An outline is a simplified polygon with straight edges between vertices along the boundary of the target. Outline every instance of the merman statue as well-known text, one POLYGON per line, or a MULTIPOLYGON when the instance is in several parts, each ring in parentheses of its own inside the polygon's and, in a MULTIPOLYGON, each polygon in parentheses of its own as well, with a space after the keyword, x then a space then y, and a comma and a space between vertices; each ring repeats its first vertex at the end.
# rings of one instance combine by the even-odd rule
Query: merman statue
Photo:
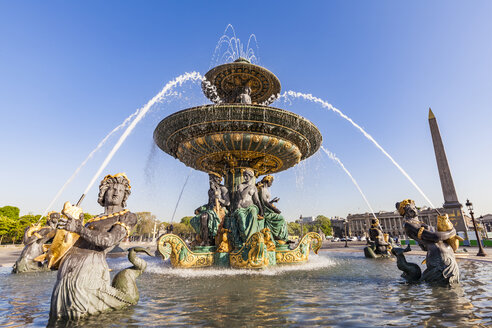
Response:
POLYGON ((50 212, 47 216, 47 222, 46 226, 42 226, 39 224, 35 224, 28 227, 25 230, 23 238, 23 242, 25 246, 18 259, 13 267, 13 273, 35 272, 42 271, 46 271, 51 270, 44 261, 46 252, 47 243, 55 236, 56 226, 60 217, 60 213, 54 212, 50 212))
POLYGON ((257 189, 255 183, 255 176, 254 171, 250 168, 246 168, 243 173, 243 182, 239 185, 235 194, 234 207, 234 211, 231 216, 230 221, 230 228, 233 239, 234 246, 239 249, 252 234, 260 231, 264 228, 263 209, 260 202, 257 189))
POLYGON ((68 208, 66 204, 62 213, 68 218, 61 218, 57 228, 76 233, 79 237, 61 260, 57 278, 51 298, 50 323, 60 318, 72 320, 110 310, 117 309, 136 304, 139 298, 138 290, 135 283, 136 278, 142 273, 146 266, 146 262, 137 257, 135 252, 143 251, 150 255, 145 249, 138 248, 130 250, 129 259, 135 266, 123 270, 115 276, 111 285, 109 270, 105 255, 128 236, 137 222, 137 216, 125 209, 127 199, 130 194, 130 180, 122 173, 114 175, 108 175, 100 183, 99 190, 98 203, 104 207, 104 213, 91 219, 84 225, 82 222, 83 214, 78 217, 74 217, 72 209, 77 207, 68 208))
POLYGON ((435 231, 434 228, 418 220, 418 211, 413 200, 406 199, 401 202, 396 203, 396 207, 400 214, 404 219, 404 227, 406 234, 417 242, 421 249, 427 252, 425 261, 426 267, 422 275, 422 279, 426 282, 439 285, 450 285, 459 283, 459 268, 455 258, 453 249, 446 241, 451 239, 456 235, 456 231, 451 225, 447 231, 435 231))
POLYGON ((223 223, 225 217, 228 212, 226 207, 230 205, 229 194, 227 188, 221 184, 222 177, 216 173, 209 173, 209 180, 210 188, 208 192, 208 203, 195 210, 196 216, 191 219, 190 222, 196 233, 199 234, 201 242, 200 246, 210 246, 215 245, 215 239, 219 232, 219 229, 223 223))
POLYGON ((371 222, 371 227, 369 230, 369 239, 368 237, 369 246, 365 247, 364 250, 365 257, 370 258, 391 257, 391 245, 386 237, 389 235, 384 234, 377 218, 373 218, 371 222))
POLYGON ((288 237, 288 230, 286 222, 282 215, 280 213, 282 212, 273 204, 279 201, 278 196, 270 200, 271 196, 269 188, 272 186, 274 178, 270 175, 266 175, 257 186, 260 201, 263 208, 264 212, 265 227, 269 229, 272 234, 275 241, 279 244, 284 244, 289 242, 288 237))

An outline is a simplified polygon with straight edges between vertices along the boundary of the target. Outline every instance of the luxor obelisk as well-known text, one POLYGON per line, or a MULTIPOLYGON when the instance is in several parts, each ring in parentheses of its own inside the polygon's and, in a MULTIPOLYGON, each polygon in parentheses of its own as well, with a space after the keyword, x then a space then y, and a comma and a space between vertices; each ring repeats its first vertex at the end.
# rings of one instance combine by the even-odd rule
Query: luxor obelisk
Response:
POLYGON ((458 232, 463 232, 468 240, 468 236, 462 211, 462 205, 458 200, 452 177, 438 126, 437 121, 431 109, 429 107, 429 124, 439 173, 444 200, 443 209, 444 207, 444 212, 448 214, 450 219, 458 232))

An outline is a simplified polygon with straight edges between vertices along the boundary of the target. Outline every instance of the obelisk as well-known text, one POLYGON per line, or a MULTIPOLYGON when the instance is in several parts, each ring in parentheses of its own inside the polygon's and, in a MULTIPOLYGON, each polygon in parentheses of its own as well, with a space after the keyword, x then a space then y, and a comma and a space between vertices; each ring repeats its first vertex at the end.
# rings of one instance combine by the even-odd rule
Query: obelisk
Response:
POLYGON ((467 238, 465 223, 461 209, 462 205, 458 200, 451 173, 444 148, 437 121, 431 109, 429 107, 429 124, 433 142, 437 165, 439 173, 444 200, 443 209, 444 207, 444 212, 448 214, 457 231, 463 232, 467 238))

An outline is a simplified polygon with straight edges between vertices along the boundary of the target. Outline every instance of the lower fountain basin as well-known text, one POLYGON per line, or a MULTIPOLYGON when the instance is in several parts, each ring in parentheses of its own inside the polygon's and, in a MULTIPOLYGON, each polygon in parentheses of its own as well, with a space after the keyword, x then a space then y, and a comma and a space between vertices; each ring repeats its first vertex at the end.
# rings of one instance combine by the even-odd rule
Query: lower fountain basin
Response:
MULTIPOLYGON (((491 264, 477 261, 458 260, 462 277, 461 286, 456 288, 429 287, 425 284, 405 285, 394 260, 366 260, 361 253, 337 253, 321 250, 318 256, 311 255, 308 263, 297 265, 278 266, 259 271, 212 268, 192 270, 172 268, 169 260, 164 262, 159 258, 147 259, 148 265, 147 271, 137 280, 141 298, 137 306, 88 318, 77 323, 71 323, 70 327, 102 326, 106 327, 187 326, 251 327, 264 326, 282 327, 292 326, 369 327, 391 326, 395 327, 424 326, 467 327, 492 325, 492 281, 490 272, 491 264)), ((0 326, 45 327, 48 319, 51 292, 56 279, 56 272, 10 275, 10 268, 0 268, 0 326)), ((129 265, 124 257, 107 260, 113 273, 129 265)), ((424 257, 408 256, 409 261, 420 263, 424 257)))

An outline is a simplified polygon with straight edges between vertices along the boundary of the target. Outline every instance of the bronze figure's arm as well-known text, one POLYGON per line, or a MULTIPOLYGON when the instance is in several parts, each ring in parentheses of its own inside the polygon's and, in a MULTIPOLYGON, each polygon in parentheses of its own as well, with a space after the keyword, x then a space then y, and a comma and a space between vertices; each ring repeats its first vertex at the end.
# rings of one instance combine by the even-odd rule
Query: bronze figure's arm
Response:
MULTIPOLYGON (((104 231, 92 230, 82 225, 82 220, 69 217, 68 219, 62 218, 59 223, 58 228, 62 229, 79 234, 81 238, 90 243, 98 247, 107 248, 115 245, 121 241, 128 233, 128 229, 126 225, 120 223, 113 225, 109 231, 104 231)), ((136 218, 135 214, 131 213, 132 221, 136 222, 136 218)))
POLYGON ((274 212, 280 215, 281 211, 273 205, 273 201, 274 202, 278 201, 278 198, 276 198, 271 201, 269 201, 267 193, 263 192, 263 188, 265 188, 266 187, 261 187, 259 190, 259 197, 261 201, 262 205, 270 209, 274 212))
POLYGON ((259 210, 259 214, 258 212, 259 217, 263 218, 264 214, 263 207, 259 199, 257 189, 256 191, 256 187, 253 187, 254 193, 253 191, 252 199, 254 204, 258 207, 259 210))
POLYGON ((423 241, 424 240, 425 240, 437 243, 437 242, 446 240, 451 238, 455 236, 456 232, 455 228, 450 229, 452 230, 442 232, 436 231, 435 232, 427 230, 427 229, 423 231, 421 236, 423 241))

